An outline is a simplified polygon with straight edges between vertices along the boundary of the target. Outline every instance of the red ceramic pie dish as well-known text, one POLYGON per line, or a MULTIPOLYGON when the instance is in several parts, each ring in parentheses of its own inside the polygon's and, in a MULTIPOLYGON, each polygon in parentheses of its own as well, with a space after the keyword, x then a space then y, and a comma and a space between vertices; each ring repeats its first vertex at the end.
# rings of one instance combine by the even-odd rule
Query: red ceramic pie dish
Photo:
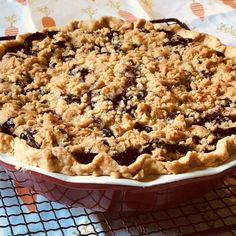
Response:
POLYGON ((214 167, 182 174, 175 175, 159 176, 156 180, 144 182, 124 179, 115 179, 105 176, 101 177, 85 176, 70 177, 65 175, 48 172, 36 167, 29 166, 20 168, 14 164, 11 158, 1 155, 0 160, 0 165, 2 165, 10 177, 17 181, 24 186, 38 193, 43 195, 50 200, 73 207, 82 207, 90 209, 94 211, 145 211, 154 210, 177 204, 202 195, 212 189, 230 173, 236 170, 236 158, 231 159, 230 161, 218 167, 214 167))

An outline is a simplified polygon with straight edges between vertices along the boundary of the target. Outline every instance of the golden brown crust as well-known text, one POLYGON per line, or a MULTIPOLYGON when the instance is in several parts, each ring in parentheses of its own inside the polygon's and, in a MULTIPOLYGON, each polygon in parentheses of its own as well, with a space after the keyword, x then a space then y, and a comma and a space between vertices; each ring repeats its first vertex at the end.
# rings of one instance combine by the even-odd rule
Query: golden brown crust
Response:
MULTIPOLYGON (((13 89, 15 94, 11 96, 25 102, 23 108, 26 112, 22 115, 21 108, 22 104, 16 102, 8 104, 8 98, 4 94, 9 90, 10 82, 0 89, 2 101, 1 106, 0 122, 2 126, 0 134, 0 152, 14 153, 14 157, 23 163, 41 167, 50 171, 60 172, 69 175, 109 175, 116 177, 143 179, 150 175, 178 173, 189 171, 194 167, 206 167, 219 165, 226 161, 236 149, 235 135, 231 135, 230 131, 234 128, 235 109, 232 105, 226 107, 217 103, 230 98, 233 102, 236 97, 234 84, 235 74, 232 69, 236 62, 236 48, 225 46, 215 37, 200 33, 186 30, 174 25, 163 28, 163 25, 154 25, 144 19, 133 23, 127 22, 111 17, 103 17, 97 21, 75 21, 60 29, 55 28, 45 29, 44 33, 52 31, 62 31, 54 38, 46 37, 41 44, 35 45, 36 55, 28 58, 22 54, 23 61, 14 56, 4 57, 8 49, 18 45, 22 45, 31 34, 17 36, 17 40, 7 42, 0 46, 0 54, 3 58, 0 64, 0 70, 14 85, 13 89), (85 81, 80 70, 80 77, 81 83, 71 82, 75 78, 62 78, 61 74, 69 71, 73 74, 70 70, 75 64, 86 65, 89 71, 97 71, 85 81), (64 50, 60 51, 69 36, 72 44, 80 47, 76 63, 72 59, 63 63, 55 56, 58 52, 62 59, 64 50), (119 35, 112 38, 114 45, 106 42, 108 46, 99 48, 96 44, 105 45, 93 33, 108 34, 112 32, 123 32, 125 42, 120 46, 119 35), (132 101, 137 107, 133 114, 124 110, 130 103, 120 93, 122 86, 134 88, 133 77, 137 77, 137 91, 127 91, 132 98, 132 101), (27 70, 35 76, 33 86, 26 84, 19 88, 17 83, 20 73, 27 70), (86 94, 80 98, 74 96, 93 84, 97 84, 95 90, 100 93, 95 102, 86 94), (140 153, 134 162, 123 164, 122 160, 116 161, 117 154, 124 152, 128 155, 137 155, 137 149, 140 153), (100 153, 90 161, 84 163, 80 161, 84 152, 100 153), (94 51, 98 50, 99 60, 94 59, 97 55, 89 52, 89 39, 95 46, 94 51), (50 102, 48 109, 55 109, 43 114, 43 98, 50 102), (45 67, 48 57, 54 60, 53 63, 57 63, 56 68, 45 67), (100 128, 105 134, 101 135, 98 125, 93 125, 101 118, 105 124, 100 128), (192 74, 189 79, 197 78, 199 82, 189 82, 184 74, 186 71, 192 74), (29 89, 46 88, 40 96, 29 89), (8 74, 7 70, 12 70, 13 74, 18 77, 13 78, 8 74), (146 89, 148 99, 142 99, 144 89, 146 89), (220 86, 225 86, 226 98, 221 90, 220 86), (145 37, 141 31, 150 33, 150 38, 145 37), (140 60, 142 64, 140 70, 135 67, 140 60), (198 137, 200 143, 194 143, 194 136, 198 137), (139 70, 140 77, 131 70, 139 70), (216 130, 226 133, 226 135, 217 134, 216 130), (212 94, 203 89, 208 86, 212 94), (15 139, 7 133, 14 132, 15 139), (6 122, 10 123, 9 128, 5 128, 6 122), (71 142, 65 139, 69 137, 73 137, 71 142), (122 70, 128 69, 123 77, 122 70), (222 73, 226 74, 221 82, 222 73), (118 112, 114 116, 114 107, 118 112), (10 122, 14 116, 14 125, 10 122), (71 95, 66 95, 68 88, 71 95), (116 102, 118 95, 121 101, 116 102), (47 74, 41 68, 46 68, 47 74), (93 102, 99 104, 93 107, 93 102), (56 49, 55 44, 61 45, 56 49), (45 50, 37 51, 41 47, 45 50), (59 143, 54 146, 53 141, 59 143), (82 35, 85 30, 86 37, 82 35), (22 91, 27 94, 22 96, 22 91), (83 55, 83 49, 87 56, 83 55), (193 103, 187 103, 188 99, 193 103), (93 119, 97 114, 97 120, 93 119), (135 128, 137 121, 139 126, 135 128), (144 152, 148 148, 152 150, 144 152), (78 153, 75 159, 74 153, 78 153), (114 76, 118 81, 114 81, 114 76), (35 109, 37 114, 33 113, 35 109), (108 66, 104 65, 109 62, 108 66)), ((65 58, 75 54, 72 47, 66 53, 65 58)), ((82 72, 87 76, 88 70, 82 72)))

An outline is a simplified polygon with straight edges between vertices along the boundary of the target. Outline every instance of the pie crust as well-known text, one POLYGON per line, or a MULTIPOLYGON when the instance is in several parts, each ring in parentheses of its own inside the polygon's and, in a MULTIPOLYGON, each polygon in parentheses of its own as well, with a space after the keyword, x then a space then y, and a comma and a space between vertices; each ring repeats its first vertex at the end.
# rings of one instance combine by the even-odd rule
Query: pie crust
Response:
POLYGON ((107 175, 118 178, 128 178, 141 180, 152 175, 173 174, 190 171, 196 167, 208 167, 223 164, 236 150, 236 48, 224 45, 216 37, 184 29, 177 25, 154 24, 142 19, 132 23, 111 17, 103 17, 98 20, 75 21, 62 28, 49 28, 37 33, 20 35, 13 41, 8 41, 0 46, 0 152, 9 154, 10 158, 16 159, 22 163, 39 167, 49 171, 72 175, 92 175, 96 176, 107 175))

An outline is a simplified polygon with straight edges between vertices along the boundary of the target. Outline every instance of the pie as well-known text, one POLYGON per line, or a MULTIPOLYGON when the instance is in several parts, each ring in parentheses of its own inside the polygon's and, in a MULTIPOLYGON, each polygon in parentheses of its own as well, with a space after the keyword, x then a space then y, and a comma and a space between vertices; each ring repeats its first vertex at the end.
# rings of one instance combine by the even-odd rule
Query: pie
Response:
POLYGON ((14 160, 55 172, 71 175, 92 175, 97 176, 106 175, 118 178, 127 178, 141 180, 151 175, 174 174, 190 171, 196 167, 207 167, 220 165, 229 159, 236 149, 236 48, 224 45, 215 37, 185 29, 178 25, 154 24, 143 19, 132 23, 111 17, 103 17, 99 20, 75 21, 62 28, 49 28, 39 32, 17 36, 16 40, 3 43, 0 48, 0 153, 6 153, 14 160))

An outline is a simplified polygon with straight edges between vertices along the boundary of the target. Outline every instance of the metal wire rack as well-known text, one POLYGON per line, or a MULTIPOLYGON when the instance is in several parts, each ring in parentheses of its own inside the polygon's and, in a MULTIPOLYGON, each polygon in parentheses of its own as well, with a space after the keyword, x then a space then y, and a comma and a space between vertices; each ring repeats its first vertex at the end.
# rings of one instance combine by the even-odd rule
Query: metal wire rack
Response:
MULTIPOLYGON (((35 212, 28 212, 24 210, 25 205, 21 200, 26 194, 19 194, 14 187, 14 182, 0 167, 0 181, 2 187, 0 189, 0 234, 3 230, 4 235, 87 235, 158 235, 177 236, 181 235, 185 236, 204 235, 219 235, 221 236, 236 235, 236 173, 232 174, 225 180, 213 191, 201 197, 182 204, 177 207, 150 212, 142 213, 135 212, 115 213, 98 213, 82 208, 73 208, 52 202, 43 197, 35 202, 37 208, 35 212)), ((36 193, 28 192, 33 198, 36 193)))

